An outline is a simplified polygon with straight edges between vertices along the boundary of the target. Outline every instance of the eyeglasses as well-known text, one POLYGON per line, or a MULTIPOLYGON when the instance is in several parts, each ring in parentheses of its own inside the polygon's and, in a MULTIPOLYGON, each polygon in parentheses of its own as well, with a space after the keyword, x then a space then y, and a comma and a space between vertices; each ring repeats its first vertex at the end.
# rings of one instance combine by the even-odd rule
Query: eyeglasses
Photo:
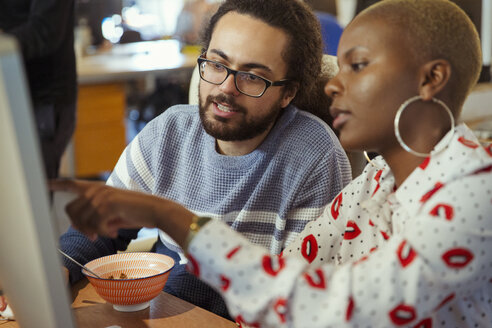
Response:
POLYGON ((197 60, 199 68, 200 77, 205 81, 217 85, 221 85, 231 73, 234 77, 235 86, 240 93, 257 98, 261 97, 270 86, 281 86, 285 85, 290 81, 286 79, 277 81, 271 81, 269 80, 254 74, 242 71, 234 70, 218 62, 199 57, 197 60))

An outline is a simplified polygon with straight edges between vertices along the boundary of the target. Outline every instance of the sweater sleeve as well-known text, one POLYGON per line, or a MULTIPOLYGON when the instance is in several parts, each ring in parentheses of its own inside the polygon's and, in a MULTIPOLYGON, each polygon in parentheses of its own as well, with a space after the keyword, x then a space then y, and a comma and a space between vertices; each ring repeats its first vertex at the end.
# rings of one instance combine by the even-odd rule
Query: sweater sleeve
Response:
MULTIPOLYGON (((328 207, 323 217, 309 225, 300 240, 306 241, 306 236, 311 236, 305 248, 292 246, 292 252, 300 252, 302 256, 289 256, 285 251, 282 257, 273 256, 260 247, 250 244, 246 239, 230 229, 223 223, 214 221, 207 224, 196 236, 189 247, 191 271, 222 293, 231 314, 240 323, 260 327, 327 327, 366 326, 377 327, 400 326, 426 326, 437 311, 448 312, 448 305, 458 299, 463 299, 490 287, 492 256, 492 221, 484 220, 492 211, 491 195, 474 193, 462 194, 463 189, 474 186, 478 189, 492 185, 492 173, 469 176, 445 185, 426 202, 419 213, 404 230, 396 232, 377 250, 357 260, 338 265, 319 260, 335 252, 329 249, 313 254, 315 244, 329 243, 335 246, 342 242, 351 243, 350 239, 341 238, 340 230, 332 222, 343 219, 332 215, 332 207, 337 216, 336 198, 328 207), (450 219, 444 204, 452 204, 455 219, 450 219), (466 213, 466 225, 460 217, 466 213)), ((486 317, 488 311, 479 305, 469 311, 481 311, 486 317)), ((476 320, 491 320, 487 317, 476 320)), ((345 200, 346 207, 352 205, 345 200)))
POLYGON ((155 186, 154 180, 155 171, 154 165, 156 155, 159 151, 160 144, 159 140, 163 138, 162 131, 165 127, 162 122, 165 121, 163 114, 147 124, 144 128, 127 146, 121 155, 112 173, 108 179, 106 184, 119 188, 150 193, 154 192, 155 186))
MULTIPOLYGON (((132 239, 136 238, 138 230, 120 230, 118 238, 114 239, 99 237, 96 241, 92 241, 73 227, 70 227, 60 238, 60 248, 66 253, 82 264, 85 264, 94 259, 104 256, 114 254, 119 250, 125 250, 132 239)), ((80 267, 75 264, 71 261, 63 257, 63 264, 69 271, 70 283, 74 283, 82 279, 83 275, 80 267)))

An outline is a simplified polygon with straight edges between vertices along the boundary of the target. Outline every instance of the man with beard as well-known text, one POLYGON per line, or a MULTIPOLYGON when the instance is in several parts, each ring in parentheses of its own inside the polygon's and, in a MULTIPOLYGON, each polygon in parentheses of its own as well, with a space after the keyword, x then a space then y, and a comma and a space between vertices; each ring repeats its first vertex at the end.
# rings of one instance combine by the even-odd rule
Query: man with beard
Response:
MULTIPOLYGON (((268 248, 272 254, 279 254, 298 234, 308 222, 320 216, 322 209, 351 179, 350 165, 334 133, 321 119, 292 105, 295 99, 307 99, 321 70, 322 45, 318 22, 312 12, 303 2, 296 0, 227 0, 221 5, 203 33, 203 52, 198 59, 200 76, 199 93, 199 106, 184 105, 174 106, 149 123, 126 148, 107 182, 111 186, 149 193, 177 201, 195 213, 226 222, 234 229, 244 234, 250 241, 268 248)), ((165 291, 222 316, 229 317, 225 305, 218 294, 186 271, 184 265, 186 261, 179 246, 161 231, 154 251, 172 256, 177 262, 166 284, 165 291)), ((61 237, 61 248, 82 263, 100 256, 111 254, 125 247, 138 231, 120 230, 118 238, 90 240, 72 228, 61 237)), ((70 274, 70 282, 81 279, 80 269, 65 261, 70 274)))

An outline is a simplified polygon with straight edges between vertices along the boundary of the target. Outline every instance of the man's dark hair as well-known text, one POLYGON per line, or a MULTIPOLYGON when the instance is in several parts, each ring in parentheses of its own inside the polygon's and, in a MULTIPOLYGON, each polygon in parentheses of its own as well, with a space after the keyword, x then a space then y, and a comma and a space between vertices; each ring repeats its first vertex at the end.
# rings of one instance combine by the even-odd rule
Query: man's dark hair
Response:
POLYGON ((235 12, 253 17, 262 21, 270 26, 284 30, 288 38, 288 47, 282 51, 283 58, 287 64, 288 70, 286 78, 298 82, 299 88, 296 97, 304 98, 309 96, 320 73, 322 53, 322 41, 319 22, 310 7, 301 0, 225 0, 211 18, 209 23, 205 28, 201 37, 203 52, 208 49, 215 26, 222 16, 230 12, 235 12))

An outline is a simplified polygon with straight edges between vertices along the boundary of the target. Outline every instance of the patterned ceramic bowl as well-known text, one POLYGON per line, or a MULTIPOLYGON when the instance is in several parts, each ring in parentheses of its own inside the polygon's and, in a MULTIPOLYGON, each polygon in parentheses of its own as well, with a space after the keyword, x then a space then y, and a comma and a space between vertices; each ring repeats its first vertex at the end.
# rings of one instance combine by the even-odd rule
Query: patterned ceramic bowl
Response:
POLYGON ((88 272, 83 269, 82 272, 89 280, 98 294, 102 298, 113 305, 116 310, 125 312, 138 311, 147 308, 150 304, 150 300, 157 296, 162 290, 174 265, 174 260, 168 256, 155 253, 143 252, 137 252, 135 253, 123 253, 106 256, 94 260, 87 263, 86 267, 98 275, 103 278, 96 278, 88 272))

